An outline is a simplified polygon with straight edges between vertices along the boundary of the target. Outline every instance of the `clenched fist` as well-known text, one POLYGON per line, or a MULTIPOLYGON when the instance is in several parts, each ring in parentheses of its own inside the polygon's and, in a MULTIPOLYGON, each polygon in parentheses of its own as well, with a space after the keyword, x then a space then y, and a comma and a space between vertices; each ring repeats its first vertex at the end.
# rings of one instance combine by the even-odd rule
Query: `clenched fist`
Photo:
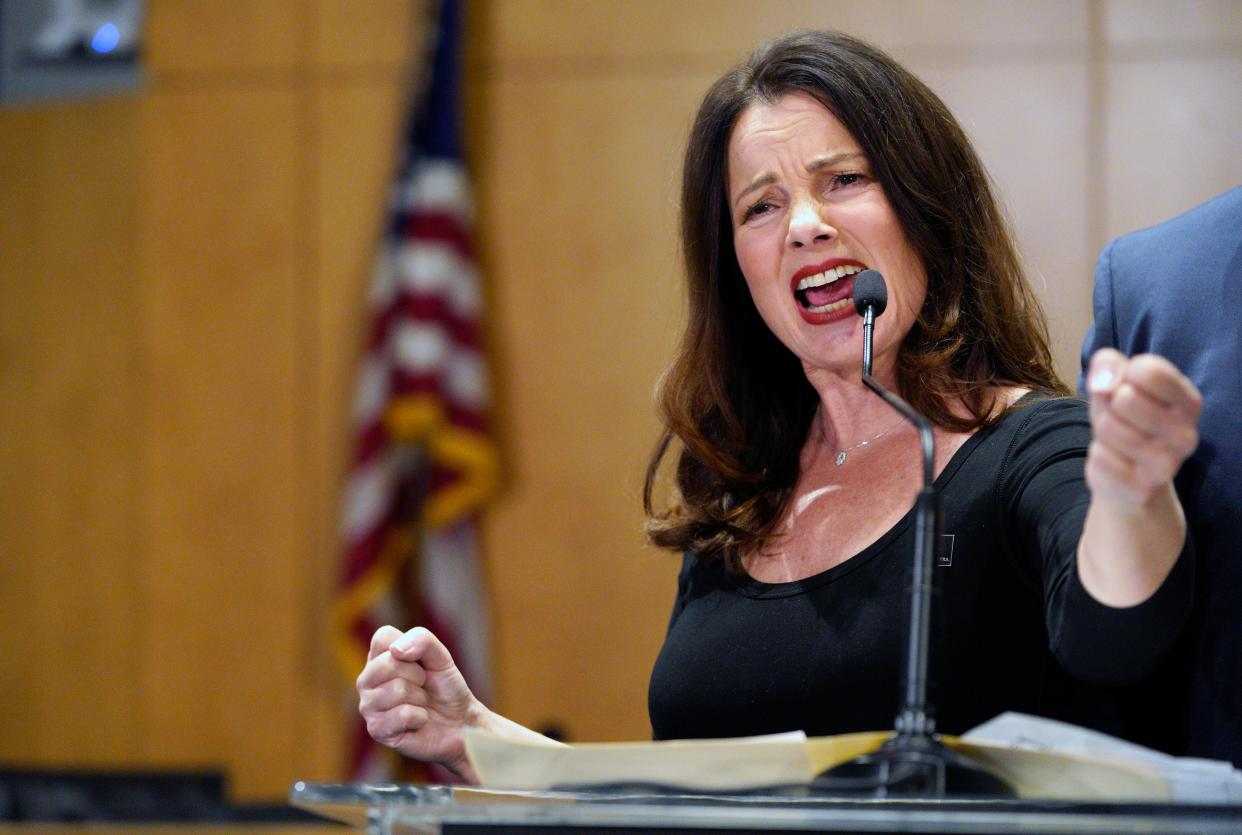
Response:
POLYGON ((1197 421, 1202 409, 1202 398, 1195 386, 1166 358, 1148 354, 1127 358, 1116 350, 1105 348, 1093 354, 1086 377, 1086 387, 1090 400, 1093 435, 1086 466, 1086 480, 1094 496, 1119 508, 1138 513, 1156 493, 1169 489, 1174 475, 1198 445, 1197 421))
POLYGON ((467 726, 479 726, 487 710, 474 696, 445 646, 428 629, 417 627, 404 633, 392 626, 383 626, 372 637, 367 663, 356 681, 359 698, 359 709, 370 735, 378 742, 414 759, 439 763, 469 782, 477 782, 466 757, 462 730, 467 726))

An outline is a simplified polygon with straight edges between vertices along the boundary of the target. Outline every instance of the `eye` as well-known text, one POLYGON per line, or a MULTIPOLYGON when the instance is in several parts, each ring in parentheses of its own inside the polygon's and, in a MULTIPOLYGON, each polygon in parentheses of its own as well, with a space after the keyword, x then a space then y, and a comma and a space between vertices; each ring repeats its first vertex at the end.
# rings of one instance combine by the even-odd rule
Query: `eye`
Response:
POLYGON ((769 212, 773 209, 773 203, 769 200, 765 199, 757 202, 745 210, 742 219, 743 223, 755 217, 761 216, 769 212))
POLYGON ((832 176, 830 180, 830 189, 844 188, 862 183, 866 180, 866 175, 860 172, 842 172, 832 176))

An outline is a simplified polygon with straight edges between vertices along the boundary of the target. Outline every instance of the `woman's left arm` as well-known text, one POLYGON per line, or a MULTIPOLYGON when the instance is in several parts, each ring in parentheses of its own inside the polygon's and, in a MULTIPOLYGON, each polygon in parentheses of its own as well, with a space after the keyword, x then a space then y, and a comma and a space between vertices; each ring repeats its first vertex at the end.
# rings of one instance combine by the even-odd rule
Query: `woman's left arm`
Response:
POLYGON ((1133 606, 1147 600, 1160 587, 1182 550, 1186 535, 1186 519, 1173 486, 1173 477, 1198 444, 1196 425, 1203 403, 1197 388, 1168 361, 1152 354, 1129 358, 1108 347, 1093 354, 1086 377, 1093 435, 1086 462, 1086 480, 1092 494, 1077 554, 1078 575, 1083 587, 1099 602, 1115 607, 1133 606))

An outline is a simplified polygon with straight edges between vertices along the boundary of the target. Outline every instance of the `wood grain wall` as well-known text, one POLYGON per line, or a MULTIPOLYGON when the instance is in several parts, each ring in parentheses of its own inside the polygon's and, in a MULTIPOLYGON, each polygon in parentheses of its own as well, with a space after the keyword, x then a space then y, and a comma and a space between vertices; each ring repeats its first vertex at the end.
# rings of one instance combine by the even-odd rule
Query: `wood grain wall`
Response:
POLYGON ((281 798, 296 775, 339 777, 348 682, 327 665, 322 617, 335 566, 335 503, 345 446, 349 382, 371 246, 378 232, 416 30, 414 3, 290 0, 262 3, 177 1, 150 4, 146 90, 133 98, 21 108, 0 112, 0 236, 4 252, 0 304, 0 486, 2 644, 5 670, 0 688, 0 760, 16 763, 227 768, 239 798, 281 798))
MULTIPOLYGON (((335 533, 360 313, 406 86, 404 69, 421 35, 414 0, 154 0, 148 24, 149 83, 138 97, 0 110, 0 763, 112 766, 219 766, 229 769, 238 798, 281 798, 292 780, 338 778, 350 685, 329 665, 323 613, 336 566, 335 533)), ((1236 143, 1242 112, 1242 18, 1235 3, 1144 0, 956 3, 828 1, 480 0, 471 4, 467 115, 507 484, 483 532, 492 594, 498 707, 523 723, 560 723, 578 740, 645 737, 645 685, 673 594, 676 559, 644 545, 638 501, 645 457, 656 434, 651 395, 681 317, 674 219, 680 148, 696 101, 711 80, 761 38, 801 26, 838 26, 872 39, 904 60, 943 95, 974 137, 1006 200, 1052 315, 1061 371, 1071 375, 1088 313, 1092 259, 1107 237, 1162 219, 1242 181, 1236 143)))

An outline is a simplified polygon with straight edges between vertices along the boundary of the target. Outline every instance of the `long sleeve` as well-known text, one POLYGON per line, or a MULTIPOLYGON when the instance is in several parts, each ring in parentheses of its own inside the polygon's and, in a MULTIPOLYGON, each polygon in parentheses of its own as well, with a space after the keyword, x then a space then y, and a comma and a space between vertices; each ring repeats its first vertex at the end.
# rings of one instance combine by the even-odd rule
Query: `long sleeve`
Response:
POLYGON ((1078 400, 1055 400, 1031 406, 1007 454, 1002 469, 1001 497, 1013 540, 1020 545, 1029 564, 1042 578, 1050 650, 1068 672, 1087 681, 1114 684, 1136 681, 1154 669, 1179 633, 1190 612, 1193 590, 1193 548, 1189 537, 1176 565, 1159 589, 1142 604, 1117 609, 1096 601, 1083 587, 1078 576, 1076 554, 1090 497, 1084 475, 1084 463, 1091 432, 1086 405, 1078 400))

